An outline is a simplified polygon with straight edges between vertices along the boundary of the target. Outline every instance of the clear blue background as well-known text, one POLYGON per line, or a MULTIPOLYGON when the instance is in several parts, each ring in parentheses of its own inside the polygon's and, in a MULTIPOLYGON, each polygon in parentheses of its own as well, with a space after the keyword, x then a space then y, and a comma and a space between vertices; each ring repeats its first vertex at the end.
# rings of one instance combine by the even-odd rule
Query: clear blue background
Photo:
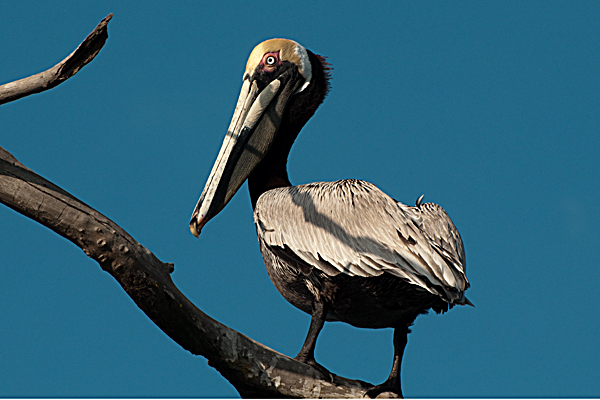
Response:
MULTIPOLYGON (((113 219, 162 260, 175 263, 174 281, 193 302, 213 317, 276 350, 294 357, 303 342, 310 318, 287 303, 269 282, 257 244, 249 196, 245 185, 225 210, 205 227, 199 240, 189 233, 188 221, 220 146, 237 98, 247 57, 255 44, 272 37, 292 38, 327 58, 334 68, 331 93, 297 140, 289 160, 290 179, 295 183, 352 178, 370 180, 392 196, 411 205, 421 194, 447 209, 464 238, 471 289, 467 295, 477 308, 461 307, 446 314, 418 317, 403 361, 403 386, 406 397, 600 396, 600 317, 598 248, 600 219, 600 1, 505 1, 488 2, 120 2, 47 2, 5 1, 0 4, 0 82, 5 83, 45 70, 67 56, 108 13, 114 13, 106 46, 92 63, 60 87, 0 107, 0 143, 23 163, 113 219)), ((73 244, 2 205, 0 219, 0 396, 236 397, 238 393, 200 357, 193 356, 166 337, 133 303, 114 280, 73 244)), ((391 330, 360 330, 341 323, 328 323, 319 338, 316 359, 336 374, 378 383, 388 376, 392 355, 391 330)))

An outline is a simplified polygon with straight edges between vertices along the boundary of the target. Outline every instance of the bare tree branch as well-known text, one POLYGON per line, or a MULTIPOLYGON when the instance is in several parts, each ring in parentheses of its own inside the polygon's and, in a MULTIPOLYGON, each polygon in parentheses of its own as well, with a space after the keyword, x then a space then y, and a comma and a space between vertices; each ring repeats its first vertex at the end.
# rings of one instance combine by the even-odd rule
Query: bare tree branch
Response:
POLYGON ((364 382, 337 377, 331 382, 318 371, 266 347, 214 320, 197 308, 176 288, 169 275, 173 270, 173 264, 164 264, 114 222, 60 188, 31 171, 21 164, 8 152, 0 147, 0 202, 20 213, 42 224, 74 243, 116 279, 127 293, 155 324, 185 349, 194 354, 204 356, 244 397, 321 397, 328 398, 361 397, 371 385, 364 382))
POLYGON ((20 80, 8 83, 0 86, 0 105, 13 101, 23 97, 50 89, 60 84, 74 75, 82 68, 94 59, 104 45, 108 37, 107 26, 113 16, 112 12, 100 22, 96 27, 77 48, 77 49, 62 61, 51 68, 45 71, 20 80))
MULTIPOLYGON (((101 268, 113 276, 144 313, 164 332, 185 349, 196 355, 202 355, 245 397, 280 397, 339 398, 362 397, 371 384, 335 376, 331 380, 314 368, 270 349, 209 317, 188 300, 173 283, 170 277, 175 265, 162 262, 114 222, 57 186, 31 171, 0 146, 0 202, 47 227, 72 242, 100 264, 101 268)), ((49 89, 67 79, 92 60, 102 47, 107 37, 107 23, 113 17, 110 13, 72 54, 49 71, 0 87, 0 104, 49 89)))

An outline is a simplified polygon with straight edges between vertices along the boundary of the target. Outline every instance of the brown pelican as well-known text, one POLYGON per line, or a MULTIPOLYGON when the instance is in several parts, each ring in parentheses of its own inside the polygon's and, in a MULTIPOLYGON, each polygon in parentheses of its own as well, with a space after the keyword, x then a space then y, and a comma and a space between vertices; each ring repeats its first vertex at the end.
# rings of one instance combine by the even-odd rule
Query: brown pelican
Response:
POLYGON ((367 394, 372 397, 386 390, 401 395, 400 366, 410 326, 418 315, 432 309, 440 314, 455 305, 471 304, 463 294, 469 286, 465 273, 465 257, 461 237, 445 211, 438 205, 418 200, 413 208, 396 201, 370 183, 353 179, 292 186, 288 178, 286 167, 288 155, 296 137, 328 93, 330 69, 324 59, 291 40, 273 39, 259 44, 251 53, 244 72, 242 89, 224 142, 191 219, 190 230, 197 237, 205 224, 223 209, 247 178, 259 242, 269 276, 280 293, 293 305, 312 316, 307 337, 296 359, 313 366, 328 376, 328 371, 315 362, 314 350, 318 334, 326 321, 342 321, 357 327, 372 328, 394 328, 394 359, 391 373, 385 382, 370 389, 367 394))

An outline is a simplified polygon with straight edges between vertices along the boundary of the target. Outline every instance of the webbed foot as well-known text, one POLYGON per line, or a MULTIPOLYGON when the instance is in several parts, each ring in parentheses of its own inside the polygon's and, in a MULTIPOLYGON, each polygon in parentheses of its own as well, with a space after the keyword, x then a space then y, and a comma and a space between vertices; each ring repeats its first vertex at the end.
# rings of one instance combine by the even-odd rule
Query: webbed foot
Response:
POLYGON ((307 357, 299 355, 294 358, 294 359, 303 363, 309 365, 321 373, 325 379, 329 381, 331 383, 333 383, 334 375, 324 367, 318 363, 316 361, 314 358, 307 357))
POLYGON ((373 386, 365 392, 364 396, 374 399, 381 395, 382 396, 378 398, 403 398, 401 388, 397 379, 388 380, 381 384, 373 386))

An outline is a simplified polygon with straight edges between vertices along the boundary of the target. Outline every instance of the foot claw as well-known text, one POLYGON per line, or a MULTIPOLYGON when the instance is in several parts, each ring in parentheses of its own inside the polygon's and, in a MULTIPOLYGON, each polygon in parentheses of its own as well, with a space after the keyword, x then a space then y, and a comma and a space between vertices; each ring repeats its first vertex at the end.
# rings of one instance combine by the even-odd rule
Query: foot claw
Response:
POLYGON ((334 374, 333 374, 324 367, 315 361, 314 358, 310 359, 305 359, 302 357, 296 357, 295 359, 305 364, 309 365, 321 373, 324 377, 327 380, 331 383, 333 383, 334 378, 334 374))
POLYGON ((378 398, 403 398, 401 390, 399 386, 388 381, 372 387, 366 391, 363 397, 368 397, 372 399, 376 398, 380 395, 385 393, 385 395, 378 398))

